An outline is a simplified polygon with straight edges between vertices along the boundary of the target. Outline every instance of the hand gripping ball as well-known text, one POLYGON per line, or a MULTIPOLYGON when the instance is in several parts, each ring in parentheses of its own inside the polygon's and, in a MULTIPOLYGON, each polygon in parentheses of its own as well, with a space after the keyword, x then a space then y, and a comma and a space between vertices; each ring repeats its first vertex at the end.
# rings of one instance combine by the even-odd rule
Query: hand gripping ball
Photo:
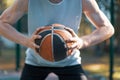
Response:
POLYGON ((38 49, 36 49, 37 53, 39 53, 40 56, 46 60, 53 62, 59 61, 64 59, 70 55, 72 54, 72 49, 67 49, 67 47, 72 45, 71 41, 70 43, 67 42, 66 44, 66 40, 67 40, 72 37, 71 33, 63 28, 66 26, 59 24, 55 24, 51 26, 46 26, 40 30, 39 31, 37 34, 41 36, 43 38, 37 39, 35 39, 35 43, 41 47, 38 49))

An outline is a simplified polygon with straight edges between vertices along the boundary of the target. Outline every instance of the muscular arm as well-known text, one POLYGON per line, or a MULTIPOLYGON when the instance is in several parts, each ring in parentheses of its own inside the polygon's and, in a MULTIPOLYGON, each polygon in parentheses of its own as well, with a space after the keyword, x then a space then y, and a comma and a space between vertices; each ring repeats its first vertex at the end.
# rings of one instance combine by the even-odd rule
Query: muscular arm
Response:
POLYGON ((27 47, 31 47, 32 49, 32 44, 31 44, 27 41, 29 41, 29 38, 23 35, 15 30, 12 25, 18 21, 25 13, 27 10, 28 4, 28 0, 15 0, 15 1, 12 6, 11 6, 4 11, 0 17, 0 35, 1 35, 9 39, 10 40, 23 45, 27 47))
POLYGON ((81 38, 83 41, 83 46, 81 46, 81 48, 91 46, 101 42, 111 37, 114 33, 114 28, 113 27, 107 18, 99 8, 95 0, 82 0, 83 2, 83 11, 86 16, 89 20, 96 28, 91 34, 81 37, 81 38))

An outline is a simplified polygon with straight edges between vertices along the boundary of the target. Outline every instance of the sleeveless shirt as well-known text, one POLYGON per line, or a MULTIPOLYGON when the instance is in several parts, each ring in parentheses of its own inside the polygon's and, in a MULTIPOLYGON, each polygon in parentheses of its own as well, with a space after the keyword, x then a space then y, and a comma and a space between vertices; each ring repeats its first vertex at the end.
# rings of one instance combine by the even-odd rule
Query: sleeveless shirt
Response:
MULTIPOLYGON (((55 23, 59 23, 71 28, 77 33, 78 31, 78 27, 79 27, 82 15, 82 0, 64 0, 59 3, 56 4, 52 3, 48 0, 29 0, 28 11, 28 33, 30 37, 31 35, 36 29, 37 28, 42 26, 49 25, 55 23)), ((78 50, 73 51, 72 55, 71 55, 64 59, 60 61, 54 62, 50 62, 44 59, 36 53, 32 49, 28 48, 26 52, 26 58, 25 63, 37 66, 41 66, 58 67, 70 66, 72 65, 81 64, 81 62, 80 51, 78 50)))

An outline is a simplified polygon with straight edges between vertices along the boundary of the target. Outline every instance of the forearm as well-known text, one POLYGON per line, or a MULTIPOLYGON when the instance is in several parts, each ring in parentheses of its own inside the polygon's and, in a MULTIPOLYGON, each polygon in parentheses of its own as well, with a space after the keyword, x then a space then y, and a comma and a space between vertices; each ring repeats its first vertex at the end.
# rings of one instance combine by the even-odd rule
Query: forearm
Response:
POLYGON ((13 26, 10 25, 10 24, 2 22, 1 20, 0 23, 0 36, 1 34, 4 38, 5 37, 10 40, 16 43, 23 45, 27 47, 30 47, 30 44, 28 44, 29 42, 28 43, 29 39, 29 38, 23 35, 14 29, 13 26))
POLYGON ((83 0, 83 11, 87 18, 96 28, 97 29, 90 34, 82 37, 81 38, 83 42, 83 44, 82 48, 91 46, 99 43, 111 37, 114 33, 114 29, 112 25, 108 19, 103 12, 102 12, 97 4, 98 3, 94 0, 83 0))
MULTIPOLYGON (((114 33, 114 29, 113 28, 108 26, 109 27, 106 26, 102 26, 104 27, 101 27, 93 31, 91 34, 87 35, 86 35, 82 37, 81 38, 83 42, 83 46, 82 44, 81 48, 84 48, 95 45, 105 40, 110 38, 114 33)), ((111 24, 110 26, 112 26, 111 24)))

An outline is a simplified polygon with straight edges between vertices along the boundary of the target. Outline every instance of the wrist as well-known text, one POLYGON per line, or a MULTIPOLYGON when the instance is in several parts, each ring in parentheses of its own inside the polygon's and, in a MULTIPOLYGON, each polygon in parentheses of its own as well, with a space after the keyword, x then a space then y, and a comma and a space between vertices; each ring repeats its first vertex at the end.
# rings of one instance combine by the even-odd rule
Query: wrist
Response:
POLYGON ((79 49, 82 49, 88 47, 88 42, 85 40, 81 38, 81 48, 79 49))
POLYGON ((32 48, 32 45, 30 40, 29 37, 22 35, 20 39, 19 40, 20 42, 19 43, 24 46, 30 48, 32 48))

